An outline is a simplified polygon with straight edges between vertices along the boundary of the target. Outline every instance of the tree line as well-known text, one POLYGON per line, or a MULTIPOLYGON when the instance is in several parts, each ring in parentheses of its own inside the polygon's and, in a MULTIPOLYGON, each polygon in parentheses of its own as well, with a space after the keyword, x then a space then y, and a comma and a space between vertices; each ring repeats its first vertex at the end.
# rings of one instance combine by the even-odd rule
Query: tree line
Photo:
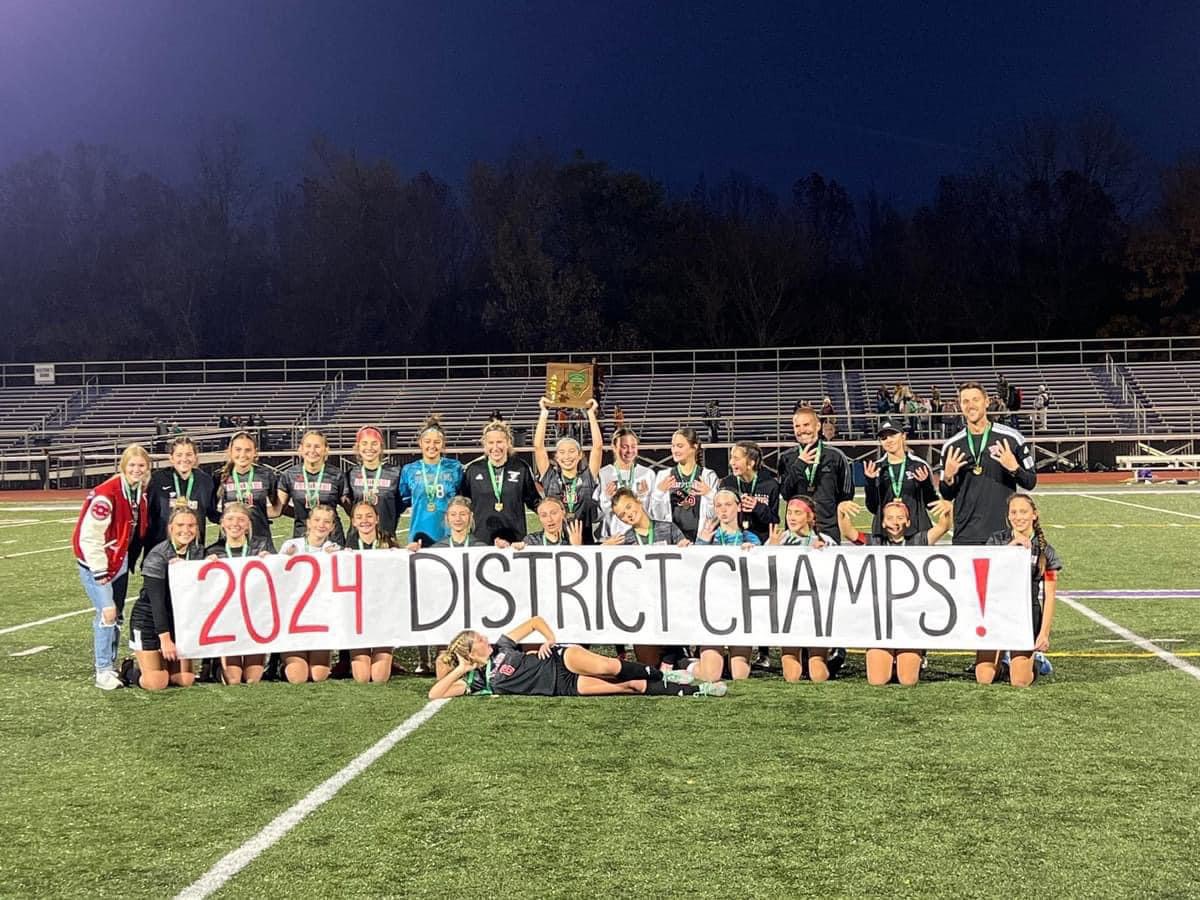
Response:
POLYGON ((323 139, 314 139, 303 173, 291 182, 268 184, 247 161, 245 135, 231 127, 199 144, 188 182, 176 185, 132 165, 114 148, 79 144, 62 155, 45 151, 0 171, 0 305, 10 337, 0 349, 3 360, 340 355, 793 345, 1200 334, 1200 155, 1191 154, 1155 173, 1110 116, 1092 112, 1072 121, 1027 120, 976 167, 940 178, 927 204, 905 211, 877 191, 858 197, 820 172, 801 175, 784 195, 736 171, 673 193, 659 182, 578 153, 564 160, 536 146, 517 147, 503 160, 475 163, 460 187, 425 172, 406 177, 387 159, 368 159, 323 139))

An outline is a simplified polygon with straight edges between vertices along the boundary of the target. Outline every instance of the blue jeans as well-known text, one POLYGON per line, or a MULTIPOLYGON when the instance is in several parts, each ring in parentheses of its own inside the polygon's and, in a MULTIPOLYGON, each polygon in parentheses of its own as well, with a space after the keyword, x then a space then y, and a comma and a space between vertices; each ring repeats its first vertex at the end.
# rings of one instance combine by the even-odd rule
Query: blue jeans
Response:
POLYGON ((81 582, 96 611, 93 623, 94 641, 94 658, 96 671, 115 670, 118 653, 123 610, 128 582, 127 560, 112 581, 103 585, 99 584, 86 566, 77 563, 81 582), (115 620, 110 624, 104 622, 102 610, 109 607, 116 607, 115 620))

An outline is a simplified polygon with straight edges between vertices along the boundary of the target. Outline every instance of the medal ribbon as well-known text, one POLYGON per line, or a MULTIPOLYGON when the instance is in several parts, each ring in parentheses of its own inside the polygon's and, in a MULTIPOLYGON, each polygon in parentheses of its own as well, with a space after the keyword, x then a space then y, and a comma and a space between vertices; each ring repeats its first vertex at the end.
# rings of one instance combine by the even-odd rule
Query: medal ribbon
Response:
POLYGON ((487 465, 494 495, 497 503, 502 502, 501 496, 503 487, 504 466, 502 465, 498 471, 489 459, 487 465))
POLYGON ((899 475, 897 476, 894 468, 890 462, 887 463, 888 478, 891 484, 894 499, 900 499, 904 481, 906 476, 907 458, 901 461, 899 468, 899 475))
MULTIPOLYGON (((420 469, 422 482, 428 503, 435 503, 437 488, 440 481, 440 475, 442 467, 442 460, 440 457, 431 483, 427 476, 426 463, 422 460, 420 469)), ((496 498, 499 500, 499 493, 496 498)))
POLYGON ((189 473, 186 484, 186 492, 182 491, 180 481, 177 473, 173 470, 172 475, 175 489, 175 493, 177 498, 182 494, 190 501, 194 482, 194 473, 189 473))
MULTIPOLYGON (((240 555, 239 553, 240 558, 244 558, 248 555, 249 543, 248 541, 242 544, 240 555)), ((233 554, 228 543, 225 544, 226 558, 232 558, 233 554)))
POLYGON ((816 455, 814 461, 806 470, 806 480, 811 488, 814 484, 814 479, 816 471, 819 466, 823 449, 823 442, 819 440, 817 443, 816 455))
POLYGON ((254 469, 253 466, 249 469, 244 487, 239 479, 236 469, 231 472, 232 481, 234 486, 235 494, 238 501, 246 505, 253 505, 253 485, 254 469))
POLYGON ((972 441, 972 434, 968 429, 966 433, 968 448, 973 460, 975 468, 982 468, 982 456, 992 427, 990 421, 987 428, 982 434, 978 449, 977 451, 972 441))
POLYGON ((363 495, 370 503, 369 497, 378 495, 378 490, 382 469, 382 464, 374 470, 375 474, 374 484, 371 483, 367 476, 367 471, 364 464, 360 468, 360 473, 363 484, 363 495))
POLYGON ((635 539, 636 537, 639 544, 650 545, 654 543, 655 530, 653 521, 651 521, 649 525, 648 531, 645 539, 643 540, 640 535, 639 536, 635 530, 635 539))
POLYGON ((310 484, 308 477, 308 470, 302 467, 302 473, 306 503, 310 509, 319 503, 321 485, 325 471, 325 467, 323 464, 320 470, 316 475, 315 490, 310 484))

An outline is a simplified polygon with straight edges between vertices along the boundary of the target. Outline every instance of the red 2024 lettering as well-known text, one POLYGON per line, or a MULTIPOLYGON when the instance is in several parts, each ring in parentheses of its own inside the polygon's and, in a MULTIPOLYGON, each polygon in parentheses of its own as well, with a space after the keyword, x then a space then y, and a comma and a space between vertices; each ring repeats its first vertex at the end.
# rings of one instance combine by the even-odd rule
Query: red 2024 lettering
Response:
MULTIPOLYGON (((234 594, 238 594, 245 631, 256 644, 268 644, 279 636, 282 623, 277 591, 270 569, 261 560, 251 560, 241 570, 240 577, 224 560, 207 562, 197 574, 198 581, 204 581, 215 573, 225 578, 225 584, 220 598, 203 623, 199 638, 200 646, 210 646, 237 641, 234 634, 214 634, 213 629, 234 594), (250 596, 259 596, 264 589, 269 600, 271 623, 267 632, 261 631, 252 620, 250 612, 250 596)), ((329 592, 352 595, 355 609, 355 634, 363 634, 363 611, 362 560, 359 554, 339 554, 331 559, 329 592), (348 558, 353 560, 353 579, 343 583, 340 563, 348 558)), ((287 560, 283 570, 288 573, 298 566, 309 566, 309 577, 289 620, 287 634, 292 635, 329 632, 328 624, 302 622, 301 617, 320 583, 321 567, 318 559, 310 555, 297 555, 287 560)))

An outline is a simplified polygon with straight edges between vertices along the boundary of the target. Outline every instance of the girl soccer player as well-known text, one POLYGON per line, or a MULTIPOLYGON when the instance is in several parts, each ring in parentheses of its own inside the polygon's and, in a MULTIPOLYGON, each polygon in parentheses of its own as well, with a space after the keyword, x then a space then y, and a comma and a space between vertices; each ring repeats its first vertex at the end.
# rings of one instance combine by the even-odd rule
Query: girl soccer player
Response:
POLYGON ((653 666, 627 662, 593 653, 578 645, 557 645, 553 632, 542 618, 535 616, 502 636, 494 646, 479 632, 465 631, 456 636, 438 662, 438 679, 429 692, 430 700, 469 694, 509 694, 543 696, 587 696, 624 694, 724 696, 727 687, 722 683, 694 683, 688 673, 680 671, 663 672, 653 666), (525 653, 519 644, 536 631, 546 640, 536 652, 525 653))
POLYGON ((742 441, 735 443, 730 453, 731 473, 720 482, 720 488, 734 492, 737 499, 739 510, 740 530, 752 532, 761 544, 768 538, 770 526, 779 522, 778 509, 780 493, 780 486, 773 473, 762 465, 761 451, 757 443, 750 441, 742 441))
POLYGON ((561 499, 553 494, 543 498, 539 504, 537 512, 543 530, 527 535, 524 541, 513 545, 514 549, 520 550, 528 546, 564 546, 571 545, 578 546, 583 544, 585 531, 582 522, 578 519, 568 521, 565 507, 561 499))
POLYGON ((82 507, 75 527, 72 542, 80 581, 96 612, 93 622, 95 683, 101 690, 112 690, 124 686, 115 669, 119 646, 121 618, 128 584, 128 553, 133 536, 145 538, 147 518, 147 503, 144 490, 148 480, 151 463, 148 453, 138 444, 126 448, 119 461, 118 473, 95 487, 89 494, 82 507))
POLYGON ((674 432, 671 442, 671 453, 674 464, 656 484, 653 505, 659 509, 670 509, 672 520, 688 539, 695 541, 701 524, 713 517, 713 497, 718 487, 718 479, 715 473, 701 465, 702 449, 698 433, 693 428, 685 427, 674 432))
MULTIPOLYGON (((883 536, 859 532, 852 522, 852 517, 862 510, 854 501, 843 501, 838 508, 841 534, 847 542, 880 546, 934 546, 953 525, 953 505, 947 501, 937 500, 928 505, 940 517, 929 529, 908 534, 910 522, 907 504, 903 500, 892 499, 881 510, 883 536)), ((866 653, 867 678, 870 685, 887 685, 894 675, 900 684, 908 686, 915 685, 918 681, 924 654, 920 649, 869 648, 866 653)))
POLYGON ((511 544, 522 540, 526 533, 526 510, 535 511, 540 498, 537 490, 535 476, 526 462, 512 455, 512 435, 509 426, 501 420, 492 420, 483 430, 483 456, 471 462, 463 472, 462 492, 472 500, 472 509, 480 512, 475 518, 475 537, 492 545, 498 538, 511 544))
MULTIPOLYGON (((434 548, 454 547, 491 546, 493 545, 477 539, 474 534, 474 519, 471 500, 464 496, 455 496, 449 502, 445 515, 445 537, 433 544, 434 548)), ((420 550, 420 544, 415 542, 408 545, 408 550, 420 550)))
POLYGON ((303 433, 299 449, 301 461, 285 470, 280 476, 277 488, 278 503, 283 506, 290 500, 294 522, 293 540, 305 536, 307 529, 306 523, 310 512, 319 505, 327 506, 333 514, 331 537, 336 544, 344 543, 344 529, 336 508, 350 495, 344 473, 338 466, 328 464, 328 444, 324 435, 315 429, 303 433))
POLYGON ((424 546, 430 546, 443 539, 446 533, 445 515, 452 500, 462 489, 464 467, 458 460, 443 456, 446 440, 440 417, 432 414, 424 423, 417 439, 422 457, 404 466, 400 476, 400 510, 412 509, 409 530, 409 540, 424 546))
MULTIPOLYGON (((392 536, 381 530, 377 505, 361 500, 352 508, 352 529, 345 549, 362 551, 381 549, 398 549, 397 545, 392 536)), ((383 683, 389 680, 393 667, 393 647, 373 647, 350 650, 351 674, 357 683, 383 683)))
POLYGON ((228 503, 242 504, 249 512, 253 540, 263 542, 270 553, 276 552, 270 521, 281 514, 283 505, 280 501, 280 489, 276 474, 269 468, 257 465, 257 441, 251 433, 243 431, 233 434, 227 449, 227 460, 216 481, 217 507, 223 510, 228 503))
POLYGON ((893 500, 902 500, 908 509, 909 519, 906 537, 929 529, 932 524, 927 509, 937 498, 928 465, 920 457, 908 450, 904 432, 888 418, 880 422, 877 433, 884 453, 884 457, 864 462, 866 507, 875 515, 871 534, 883 536, 882 508, 893 500))
POLYGON ((144 546, 147 551, 167 539, 167 523, 174 509, 189 508, 196 512, 198 521, 198 541, 202 547, 206 541, 206 521, 219 522, 214 495, 214 481, 208 473, 197 468, 198 454, 196 443, 188 437, 177 437, 168 446, 170 466, 153 471, 146 492, 149 518, 144 546))
POLYGON ((384 465, 382 461, 384 442, 382 433, 376 427, 366 426, 357 431, 354 449, 359 459, 359 466, 350 470, 347 479, 348 494, 344 501, 346 509, 353 517, 353 509, 359 504, 364 502, 376 509, 378 529, 384 534, 394 536, 397 528, 400 472, 398 468, 384 465))
POLYGON ((830 535, 818 532, 815 528, 815 508, 811 498, 804 496, 797 496, 788 500, 785 510, 785 518, 784 529, 772 525, 767 543, 777 545, 798 545, 818 549, 832 545, 837 545, 838 541, 830 535))
MULTIPOLYGON (((1017 493, 1010 497, 1008 503, 1008 527, 991 535, 986 543, 990 545, 1012 545, 1025 547, 1030 551, 1032 591, 1034 640, 1032 649, 1011 650, 1009 667, 1011 684, 1022 688, 1031 685, 1035 678, 1034 655, 1048 650, 1056 602, 1057 579, 1063 565, 1054 547, 1046 540, 1036 503, 1030 495, 1017 493)), ((977 653, 976 681, 989 685, 996 678, 1000 654, 994 650, 977 653)))
MULTIPOLYGON (((305 535, 287 540, 280 546, 280 553, 290 556, 302 553, 334 552, 340 549, 340 545, 329 538, 334 532, 336 513, 333 507, 325 504, 317 504, 307 510, 305 535)), ((331 650, 313 651, 291 651, 284 654, 284 670, 288 682, 294 684, 308 681, 321 682, 329 677, 331 670, 330 664, 331 650)))
MULTIPOLYGON (((736 493, 728 489, 719 489, 713 500, 716 517, 708 520, 701 526, 696 543, 702 545, 736 546, 748 549, 761 543, 754 532, 743 529, 742 517, 744 509, 736 493)), ((708 646, 700 648, 698 671, 702 679, 711 681, 719 679, 724 667, 725 652, 723 647, 708 646)), ((731 676, 735 681, 749 678, 751 670, 750 661, 752 648, 744 646, 732 646, 728 649, 731 676)))
POLYGON ((653 492, 656 481, 655 469, 637 463, 639 448, 638 438, 632 429, 623 427, 615 430, 612 442, 614 462, 600 469, 598 496, 601 520, 601 537, 608 538, 623 535, 629 528, 615 512, 615 500, 618 490, 624 489, 632 493, 637 501, 657 520, 669 519, 669 511, 655 503, 653 492))
MULTIPOLYGON (((205 549, 205 558, 209 560, 240 558, 251 556, 261 557, 274 553, 274 548, 264 540, 252 534, 252 512, 248 507, 238 501, 231 501, 224 504, 221 520, 222 538, 205 549)), ((265 655, 221 656, 222 678, 225 684, 256 683, 262 679, 266 660, 265 655)))
POLYGON ((167 567, 180 560, 201 560, 205 555, 203 547, 198 541, 199 517, 194 509, 179 505, 172 512, 167 524, 168 538, 157 544, 147 553, 142 567, 143 585, 130 617, 130 647, 135 653, 135 664, 125 672, 125 682, 152 691, 162 690, 171 685, 186 687, 194 683, 195 677, 189 661, 180 656, 174 643, 174 624, 167 567))
POLYGON ((582 533, 589 544, 593 541, 598 509, 594 496, 597 490, 603 455, 603 437, 597 417, 598 402, 590 400, 587 409, 591 445, 586 466, 582 467, 583 451, 578 441, 569 436, 560 436, 556 442, 553 463, 546 450, 545 439, 549 413, 548 400, 543 396, 539 400, 540 412, 533 439, 535 470, 545 496, 558 498, 562 503, 568 522, 579 521, 582 525, 582 533))

